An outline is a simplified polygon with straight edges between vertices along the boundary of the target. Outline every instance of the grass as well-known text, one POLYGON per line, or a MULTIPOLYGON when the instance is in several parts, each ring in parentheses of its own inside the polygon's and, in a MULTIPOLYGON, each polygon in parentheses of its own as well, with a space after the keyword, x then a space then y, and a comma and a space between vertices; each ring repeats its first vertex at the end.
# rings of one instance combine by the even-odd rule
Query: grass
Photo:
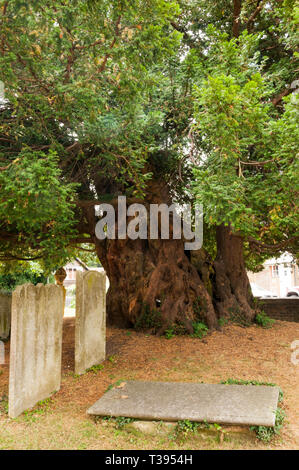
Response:
POLYGON ((272 319, 265 314, 266 313, 262 311, 256 315, 255 320, 256 323, 263 328, 270 328, 274 325, 275 321, 276 320, 272 319))
MULTIPOLYGON (((222 332, 216 331, 206 336, 204 342, 195 338, 177 335, 170 341, 163 337, 155 337, 131 330, 128 336, 127 331, 115 329, 107 330, 108 357, 102 370, 74 378, 71 372, 71 355, 64 355, 62 385, 61 390, 45 403, 40 403, 33 409, 15 419, 9 419, 7 415, 8 366, 4 365, 0 381, 0 449, 103 449, 110 450, 133 449, 157 450, 220 449, 294 449, 298 447, 296 437, 297 382, 294 365, 290 362, 291 342, 299 333, 299 324, 277 321, 271 330, 254 325, 246 329, 231 324, 225 325, 222 332), (287 409, 288 419, 280 429, 282 414, 277 416, 277 430, 280 434, 274 433, 271 440, 267 440, 267 430, 262 428, 242 434, 226 432, 225 426, 214 424, 194 424, 190 422, 179 422, 175 433, 173 427, 169 430, 148 435, 132 426, 127 426, 123 418, 117 422, 114 418, 92 420, 86 416, 86 411, 105 391, 130 380, 142 380, 217 383, 228 377, 238 377, 226 379, 226 383, 235 383, 274 386, 276 382, 284 391, 284 403, 281 409, 287 409)), ((71 347, 68 340, 66 351, 71 347)))
POLYGON ((104 369, 104 365, 102 364, 97 364, 99 365, 95 365, 87 369, 86 372, 92 372, 96 374, 98 372, 104 369))
POLYGON ((39 417, 44 415, 49 411, 51 403, 52 403, 52 398, 48 398, 46 399, 41 401, 37 403, 37 404, 32 410, 28 410, 24 411, 23 415, 23 419, 27 422, 36 422, 39 418, 39 417))
POLYGON ((0 416, 3 415, 7 415, 8 413, 8 396, 5 394, 4 394, 1 399, 0 402, 0 416))
POLYGON ((35 415, 35 419, 28 419, 27 415, 23 415, 15 420, 8 421, 5 426, 0 428, 0 449, 75 449, 79 450, 90 449, 111 449, 115 450, 128 449, 165 449, 176 449, 180 450, 195 449, 241 449, 249 446, 255 448, 254 441, 250 441, 247 436, 225 436, 224 440, 220 443, 220 429, 215 429, 216 433, 200 434, 206 429, 188 422, 180 422, 177 429, 166 434, 147 435, 137 430, 128 431, 125 425, 131 422, 131 418, 109 418, 105 420, 99 419, 95 421, 88 419, 82 419, 84 415, 76 412, 73 406, 61 413, 50 407, 47 412, 35 415))
POLYGON ((285 412, 278 405, 276 412, 275 422, 275 426, 270 428, 269 427, 261 426, 253 426, 249 428, 257 433, 256 434, 256 435, 258 439, 266 443, 268 443, 277 435, 279 435, 284 422, 285 416, 285 412))

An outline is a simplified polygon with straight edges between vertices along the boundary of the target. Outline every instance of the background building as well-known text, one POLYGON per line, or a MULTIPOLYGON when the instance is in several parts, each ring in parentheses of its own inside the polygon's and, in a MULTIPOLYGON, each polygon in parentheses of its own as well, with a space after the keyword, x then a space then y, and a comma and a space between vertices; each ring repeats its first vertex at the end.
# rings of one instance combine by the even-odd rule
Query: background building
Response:
POLYGON ((271 295, 279 297, 285 297, 289 291, 292 291, 294 286, 299 286, 299 269, 295 262, 294 258, 289 253, 284 253, 281 257, 267 260, 264 264, 264 269, 257 273, 248 272, 248 276, 255 296, 260 294, 254 292, 259 290, 262 296, 269 296, 271 295))
MULTIPOLYGON (((76 275, 77 271, 86 271, 90 270, 97 271, 104 271, 104 267, 89 267, 79 258, 74 258, 73 260, 65 265, 64 268, 67 274, 67 276, 64 281, 64 285, 66 289, 66 294, 65 309, 64 316, 75 316, 75 307, 76 285, 76 275)), ((109 281, 106 276, 106 290, 108 290, 109 285, 109 281)))

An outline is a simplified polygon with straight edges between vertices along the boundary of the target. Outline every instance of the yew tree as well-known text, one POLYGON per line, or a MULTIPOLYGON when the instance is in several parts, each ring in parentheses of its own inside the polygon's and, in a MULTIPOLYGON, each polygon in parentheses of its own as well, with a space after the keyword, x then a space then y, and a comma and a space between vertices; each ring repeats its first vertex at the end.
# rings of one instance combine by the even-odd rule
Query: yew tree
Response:
POLYGON ((207 224, 215 227, 216 235, 217 253, 214 263, 215 305, 221 316, 229 310, 238 312, 250 321, 254 317, 255 311, 246 270, 246 255, 261 261, 263 257, 277 255, 286 250, 298 255, 298 100, 295 95, 286 96, 280 110, 276 108, 274 101, 278 91, 269 58, 259 53, 261 34, 251 35, 246 31, 236 38, 229 39, 226 33, 222 34, 210 28, 210 48, 208 57, 200 67, 201 78, 194 91, 195 107, 193 133, 199 135, 203 143, 194 171, 193 191, 198 200, 204 205, 207 224))
POLYGON ((171 325, 192 333, 194 321, 205 321, 210 328, 217 327, 219 317, 235 313, 250 322, 255 314, 245 264, 283 250, 296 251, 297 150, 296 121, 296 25, 298 10, 293 1, 168 1, 164 0, 74 1, 31 1, 0 1, 0 77, 5 87, 0 106, 0 186, 0 260, 40 259, 48 271, 63 264, 77 248, 95 250, 111 281, 107 299, 108 322, 120 326, 139 326, 160 334, 171 325), (204 248, 197 253, 184 251, 184 240, 98 239, 95 235, 96 217, 95 206, 108 201, 117 208, 117 195, 127 195, 127 202, 162 203, 201 201, 205 206, 204 248))

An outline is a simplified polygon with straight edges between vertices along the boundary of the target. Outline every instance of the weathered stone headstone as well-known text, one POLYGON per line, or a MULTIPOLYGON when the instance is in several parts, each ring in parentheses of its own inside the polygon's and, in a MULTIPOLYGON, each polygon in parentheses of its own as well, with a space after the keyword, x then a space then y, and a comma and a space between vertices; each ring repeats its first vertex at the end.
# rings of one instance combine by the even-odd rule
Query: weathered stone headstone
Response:
POLYGON ((154 382, 128 381, 108 391, 86 412, 91 415, 106 416, 119 416, 150 420, 159 420, 172 421, 187 420, 201 422, 246 425, 274 426, 280 388, 272 386, 236 385, 188 383, 154 382))
POLYGON ((5 340, 9 337, 11 324, 11 294, 3 291, 0 291, 0 340, 5 340))
POLYGON ((38 402, 45 399, 60 388, 61 376, 62 333, 63 311, 63 293, 61 287, 51 284, 45 285, 39 284, 35 286, 31 284, 25 284, 16 288, 12 295, 12 315, 10 361, 9 394, 9 416, 15 418, 25 410, 32 407, 38 402))
POLYGON ((76 317, 75 340, 75 374, 83 374, 88 368, 99 364, 105 360, 106 326, 106 276, 105 272, 90 271, 86 272, 77 271, 76 280, 76 317))
POLYGON ((0 365, 5 363, 5 349, 4 344, 2 340, 0 340, 0 365))

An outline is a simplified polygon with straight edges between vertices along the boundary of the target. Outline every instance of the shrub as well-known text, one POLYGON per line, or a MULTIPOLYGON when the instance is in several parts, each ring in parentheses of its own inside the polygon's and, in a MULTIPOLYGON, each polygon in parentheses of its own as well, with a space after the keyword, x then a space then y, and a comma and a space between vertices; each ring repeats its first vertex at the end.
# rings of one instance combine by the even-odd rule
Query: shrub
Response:
POLYGON ((135 323, 135 329, 138 330, 147 330, 152 329, 155 333, 160 327, 161 329, 162 323, 161 314, 158 310, 154 309, 150 309, 149 305, 145 305, 144 304, 142 313, 135 323))
POLYGON ((275 320, 270 318, 263 312, 256 314, 255 321, 256 323, 263 328, 271 328, 275 322, 275 320))
POLYGON ((191 324, 193 325, 194 333, 191 335, 192 337, 201 338, 207 334, 208 330, 208 328, 204 323, 200 322, 195 322, 191 324))

